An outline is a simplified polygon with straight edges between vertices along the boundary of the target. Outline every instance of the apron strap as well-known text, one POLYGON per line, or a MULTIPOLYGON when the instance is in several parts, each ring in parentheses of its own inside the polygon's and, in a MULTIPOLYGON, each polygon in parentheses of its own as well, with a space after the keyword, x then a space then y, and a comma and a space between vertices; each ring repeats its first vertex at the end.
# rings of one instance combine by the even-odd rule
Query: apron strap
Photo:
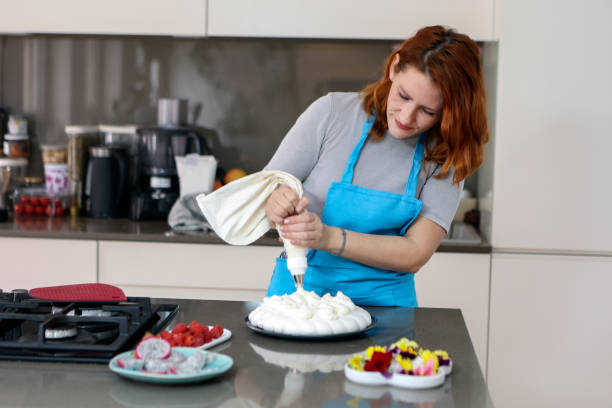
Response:
POLYGON ((342 178, 342 182, 345 183, 352 184, 353 177, 354 173, 354 168, 358 159, 360 155, 361 150, 364 144, 373 125, 375 119, 374 115, 370 115, 368 119, 364 125, 362 131, 362 135, 360 140, 355 147, 350 155, 345 169, 342 178))
POLYGON ((420 171, 423 157, 426 135, 425 131, 419 135, 418 140, 417 146, 416 146, 411 169, 404 195, 407 197, 416 197, 416 192, 418 181, 418 175, 420 171))
MULTIPOLYGON (((418 175, 421 168, 425 145, 426 133, 424 132, 419 135, 417 144, 413 158, 410 174, 408 178, 404 195, 408 197, 415 197, 418 181, 418 175)), ((375 115, 370 115, 363 127, 361 138, 351 153, 342 177, 342 182, 345 183, 352 184, 354 173, 354 168, 357 162, 364 144, 373 125, 375 119, 375 115)))

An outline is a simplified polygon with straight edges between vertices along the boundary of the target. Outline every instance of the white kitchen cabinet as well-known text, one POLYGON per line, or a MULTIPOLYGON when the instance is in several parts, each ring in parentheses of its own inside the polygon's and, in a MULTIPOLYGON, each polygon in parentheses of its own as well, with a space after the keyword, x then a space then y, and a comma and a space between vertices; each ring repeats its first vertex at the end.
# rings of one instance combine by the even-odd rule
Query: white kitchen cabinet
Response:
POLYGON ((237 300, 260 300, 264 297, 273 270, 275 259, 283 249, 279 246, 232 246, 228 245, 110 241, 99 241, 99 282, 120 286, 128 296, 140 296, 176 298, 237 300))
POLYGON ((95 240, 78 240, 0 237, 0 258, 2 262, 0 278, 0 289, 9 291, 13 289, 30 289, 36 287, 81 283, 96 283, 97 259, 97 245, 95 240))
POLYGON ((452 253, 436 252, 429 261, 415 276, 415 286, 420 307, 456 308, 461 310, 484 377, 486 378, 488 318, 490 254, 452 253))
POLYGON ((492 261, 488 383, 495 406, 499 408, 512 407, 609 407, 612 400, 612 358, 609 350, 612 343, 612 323, 609 315, 612 308, 610 292, 612 285, 612 257, 558 255, 506 254, 493 253, 492 261))
POLYGON ((612 254, 612 191, 610 163, 612 117, 610 107, 612 60, 609 53, 612 46, 612 3, 607 1, 567 2, 550 2, 519 0, 503 2, 500 18, 499 66, 496 115, 492 242, 493 247, 498 249, 602 254, 612 254))
POLYGON ((418 28, 430 25, 447 25, 467 34, 477 40, 494 40, 494 32, 495 0, 471 0, 467 1, 443 0, 420 1, 410 0, 381 0, 377 1, 353 0, 320 0, 298 1, 270 0, 253 1, 249 0, 208 0, 208 36, 250 37, 331 38, 364 39, 404 39, 415 33, 418 28))
POLYGON ((52 1, 44 0, 0 0, 0 7, 2 14, 0 21, 0 33, 10 34, 37 33, 62 34, 167 35, 178 36, 206 36, 206 0, 178 0, 172 1, 150 0, 107 0, 103 1, 57 0, 52 1))

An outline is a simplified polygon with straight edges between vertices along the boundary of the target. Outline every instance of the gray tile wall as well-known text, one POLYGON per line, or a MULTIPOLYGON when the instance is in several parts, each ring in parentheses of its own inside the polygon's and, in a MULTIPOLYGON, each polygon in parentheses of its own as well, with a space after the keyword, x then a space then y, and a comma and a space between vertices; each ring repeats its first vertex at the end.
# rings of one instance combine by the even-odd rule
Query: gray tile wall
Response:
POLYGON ((184 98, 189 100, 189 120, 191 124, 214 130, 217 134, 208 141, 223 168, 240 167, 249 172, 258 171, 266 164, 284 135, 302 111, 315 99, 331 91, 355 91, 379 77, 394 43, 387 41, 249 39, 183 39, 159 37, 21 36, 2 36, 0 40, 0 105, 28 117, 33 149, 30 170, 30 175, 43 175, 39 145, 65 142, 64 126, 68 124, 155 124, 157 98, 162 97, 184 98))

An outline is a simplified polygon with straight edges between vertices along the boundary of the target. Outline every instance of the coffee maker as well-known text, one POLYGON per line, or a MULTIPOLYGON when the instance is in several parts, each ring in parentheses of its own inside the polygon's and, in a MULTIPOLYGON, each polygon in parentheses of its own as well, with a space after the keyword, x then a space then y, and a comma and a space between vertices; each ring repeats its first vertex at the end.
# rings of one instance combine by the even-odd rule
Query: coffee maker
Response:
POLYGON ((205 138, 195 128, 184 125, 186 113, 186 101, 175 99, 161 99, 158 105, 158 126, 139 128, 137 132, 138 145, 136 182, 130 202, 130 219, 135 220, 166 219, 173 204, 179 197, 179 183, 176 165, 174 157, 195 153, 202 155, 210 153, 205 138))

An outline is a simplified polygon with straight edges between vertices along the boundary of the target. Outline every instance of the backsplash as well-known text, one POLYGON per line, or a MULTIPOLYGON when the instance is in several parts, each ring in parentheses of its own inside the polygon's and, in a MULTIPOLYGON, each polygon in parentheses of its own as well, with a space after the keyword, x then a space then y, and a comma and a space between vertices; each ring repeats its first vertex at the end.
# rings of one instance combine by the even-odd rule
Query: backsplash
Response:
MULTIPOLYGON (((189 124, 209 129, 209 143, 223 168, 241 167, 248 172, 258 171, 267 163, 283 137, 303 110, 317 98, 331 91, 356 91, 381 76, 385 60, 395 43, 390 41, 312 40, 280 39, 187 39, 159 37, 20 36, 2 36, 0 40, 1 82, 0 105, 15 113, 23 113, 28 118, 32 148, 30 175, 43 175, 39 145, 65 142, 64 126, 68 124, 155 124, 158 98, 165 97, 189 99, 189 124)), ((476 193, 477 181, 473 175, 465 184, 476 193)))

